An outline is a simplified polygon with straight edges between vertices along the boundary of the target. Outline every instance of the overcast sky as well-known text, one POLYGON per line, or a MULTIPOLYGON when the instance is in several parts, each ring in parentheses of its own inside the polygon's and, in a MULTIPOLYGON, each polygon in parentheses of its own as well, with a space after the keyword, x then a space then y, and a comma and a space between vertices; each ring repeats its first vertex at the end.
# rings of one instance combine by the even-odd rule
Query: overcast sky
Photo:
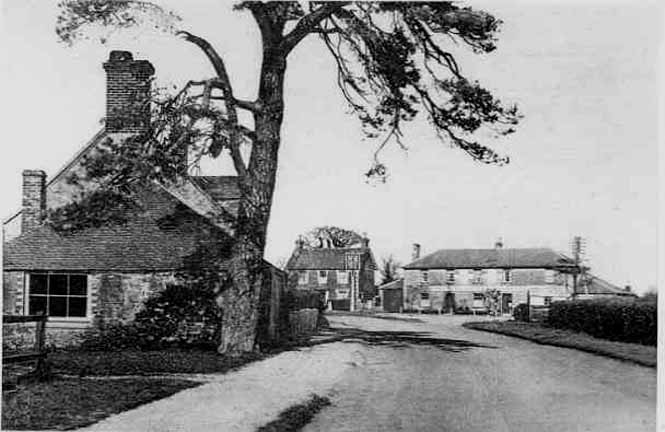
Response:
MULTIPOLYGON (((290 56, 286 87, 286 113, 267 251, 267 258, 274 261, 290 256, 297 235, 319 225, 337 225, 368 233, 377 258, 392 254, 403 263, 409 262, 411 243, 421 243, 425 254, 443 248, 490 248, 502 236, 506 247, 550 247, 567 254, 574 234, 586 238, 588 262, 595 274, 619 285, 630 284, 640 293, 657 284, 658 57, 662 14, 656 2, 537 3, 495 1, 469 4, 482 7, 504 21, 497 51, 480 57, 456 50, 463 74, 479 80, 507 102, 517 102, 525 116, 516 134, 490 144, 511 156, 511 164, 503 167, 480 165, 437 139, 424 120, 407 128, 408 153, 391 147, 383 156, 391 171, 387 184, 368 185, 364 178, 376 143, 363 140, 357 120, 349 114, 336 87, 334 63, 316 37, 306 41, 290 56)), ((56 3, 39 0, 3 0, 0 36, 2 109, 0 176, 3 218, 19 208, 22 169, 44 169, 50 177, 98 131, 104 113, 105 79, 101 65, 111 49, 125 49, 155 64, 157 84, 161 85, 212 76, 211 69, 197 48, 173 37, 147 32, 114 35, 105 46, 93 41, 69 48, 55 40, 56 3)), ((256 26, 246 13, 231 11, 230 2, 202 1, 168 2, 184 19, 183 27, 207 37, 225 57, 237 95, 252 98, 256 93, 260 46, 256 26)), ((207 174, 230 174, 228 165, 213 165, 207 174)))

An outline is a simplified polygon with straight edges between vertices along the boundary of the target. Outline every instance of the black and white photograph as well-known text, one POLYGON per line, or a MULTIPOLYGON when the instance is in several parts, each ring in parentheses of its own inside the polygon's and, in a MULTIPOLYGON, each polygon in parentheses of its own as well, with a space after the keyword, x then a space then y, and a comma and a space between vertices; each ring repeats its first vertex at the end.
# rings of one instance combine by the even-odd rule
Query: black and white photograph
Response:
POLYGON ((0 170, 2 234, 2 380, 1 431, 263 432, 317 431, 568 432, 665 431, 658 367, 658 308, 665 234, 659 173, 662 158, 665 7, 658 0, 260 1, 223 0, 0 0, 0 170))

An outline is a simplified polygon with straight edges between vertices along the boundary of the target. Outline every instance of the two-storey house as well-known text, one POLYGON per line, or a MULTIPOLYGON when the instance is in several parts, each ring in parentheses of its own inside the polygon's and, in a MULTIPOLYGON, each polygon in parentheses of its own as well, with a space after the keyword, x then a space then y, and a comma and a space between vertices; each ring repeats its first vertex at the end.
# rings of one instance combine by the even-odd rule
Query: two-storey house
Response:
POLYGON ((306 247, 304 241, 300 239, 296 241, 296 247, 286 266, 290 288, 301 290, 310 290, 320 292, 329 308, 336 310, 349 310, 354 311, 371 306, 375 293, 375 283, 374 274, 377 267, 373 254, 369 246, 369 238, 363 238, 360 245, 351 247, 335 248, 323 242, 321 247, 316 248, 306 247))
POLYGON ((548 248, 503 248, 502 242, 497 242, 493 249, 443 249, 420 258, 420 245, 414 245, 414 261, 404 266, 403 288, 404 310, 435 310, 443 312, 467 312, 487 310, 487 292, 498 293, 499 308, 502 313, 510 313, 514 305, 527 302, 528 295, 532 305, 548 305, 553 301, 569 299, 573 293, 573 275, 577 268, 573 260, 548 248))

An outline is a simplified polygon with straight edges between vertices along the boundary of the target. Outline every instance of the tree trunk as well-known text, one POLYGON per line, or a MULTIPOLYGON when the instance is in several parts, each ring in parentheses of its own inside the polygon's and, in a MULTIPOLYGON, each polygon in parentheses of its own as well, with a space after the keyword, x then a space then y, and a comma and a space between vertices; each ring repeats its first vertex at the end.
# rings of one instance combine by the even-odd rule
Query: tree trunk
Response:
POLYGON ((261 72, 258 102, 260 109, 254 113, 256 139, 253 145, 246 175, 240 179, 241 196, 235 242, 232 251, 229 270, 230 282, 220 295, 218 302, 223 311, 222 318, 221 339, 218 352, 229 355, 236 355, 253 350, 255 346, 260 294, 263 283, 263 258, 276 176, 278 152, 280 143, 280 133, 283 117, 283 87, 286 64, 285 55, 265 45, 263 63, 261 72))

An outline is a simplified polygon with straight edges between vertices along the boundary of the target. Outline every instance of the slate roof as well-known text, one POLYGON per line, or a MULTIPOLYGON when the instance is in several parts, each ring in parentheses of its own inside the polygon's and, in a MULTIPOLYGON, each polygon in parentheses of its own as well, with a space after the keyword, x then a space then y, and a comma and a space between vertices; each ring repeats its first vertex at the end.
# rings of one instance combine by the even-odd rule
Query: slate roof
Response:
POLYGON ((519 249, 502 248, 498 249, 442 249, 410 263, 403 268, 408 269, 453 269, 476 268, 541 268, 566 267, 574 267, 573 260, 548 248, 523 248, 519 249))
POLYGON ((401 278, 396 280, 395 280, 379 286, 378 289, 381 290, 402 289, 403 289, 403 279, 401 278))
POLYGON ((376 269, 376 263, 370 248, 360 247, 350 247, 346 248, 311 248, 296 249, 287 264, 286 268, 290 270, 320 269, 333 270, 342 270, 346 269, 345 257, 347 253, 357 253, 362 255, 363 264, 367 262, 367 266, 372 269, 376 269))
POLYGON ((634 293, 626 291, 615 285, 594 275, 588 275, 588 283, 579 289, 579 294, 602 295, 615 295, 636 297, 634 293))
MULTIPOLYGON (((131 216, 127 223, 84 230, 70 235, 63 235, 46 226, 42 226, 32 231, 23 234, 5 244, 3 263, 5 270, 56 270, 149 271, 182 269, 190 259, 194 259, 199 246, 213 239, 224 239, 224 232, 208 219, 193 211, 158 185, 147 187, 139 193, 142 210, 131 216)), ((219 182, 226 184, 227 180, 219 182)))

